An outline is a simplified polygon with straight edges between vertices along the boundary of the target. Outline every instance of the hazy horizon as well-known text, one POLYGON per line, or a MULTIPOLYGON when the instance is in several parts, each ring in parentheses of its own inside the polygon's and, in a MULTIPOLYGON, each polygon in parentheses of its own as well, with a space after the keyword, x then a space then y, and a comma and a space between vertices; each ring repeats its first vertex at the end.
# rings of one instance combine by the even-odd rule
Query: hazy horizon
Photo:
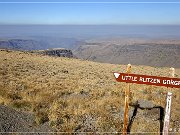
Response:
POLYGON ((180 12, 180 3, 176 0, 171 1, 167 0, 150 0, 148 1, 144 0, 140 0, 137 2, 133 0, 124 1, 122 0, 116 0, 112 1, 108 0, 93 0, 85 1, 81 0, 77 1, 73 0, 65 0, 67 1, 59 0, 50 1, 48 0, 32 0, 28 1, 22 0, 17 1, 11 0, 7 1, 3 0, 0 3, 0 34, 1 38, 8 36, 16 37, 20 36, 37 36, 70 37, 77 38, 112 37, 116 36, 121 37, 166 38, 180 38, 180 20, 179 16, 180 12))
POLYGON ((0 25, 0 29, 1 29, 0 33, 0 37, 2 38, 20 36, 20 37, 29 36, 41 36, 62 37, 84 38, 113 37, 124 37, 155 38, 180 38, 180 25, 0 25))

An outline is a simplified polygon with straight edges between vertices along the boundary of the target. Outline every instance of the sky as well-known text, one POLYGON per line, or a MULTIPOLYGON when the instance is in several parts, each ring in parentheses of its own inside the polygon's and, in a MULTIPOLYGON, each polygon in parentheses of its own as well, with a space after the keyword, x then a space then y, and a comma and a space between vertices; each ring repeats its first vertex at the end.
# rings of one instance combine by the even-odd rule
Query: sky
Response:
POLYGON ((56 25, 60 24, 71 25, 111 25, 115 24, 116 25, 123 24, 134 25, 138 24, 157 25, 180 25, 180 0, 120 0, 63 0, 18 0, 0 0, 0 24, 39 24, 56 25), (130 2, 128 3, 117 3, 119 2, 130 2), (56 3, 58 2, 65 2, 63 3, 56 3), (49 3, 53 1, 55 3, 49 3))

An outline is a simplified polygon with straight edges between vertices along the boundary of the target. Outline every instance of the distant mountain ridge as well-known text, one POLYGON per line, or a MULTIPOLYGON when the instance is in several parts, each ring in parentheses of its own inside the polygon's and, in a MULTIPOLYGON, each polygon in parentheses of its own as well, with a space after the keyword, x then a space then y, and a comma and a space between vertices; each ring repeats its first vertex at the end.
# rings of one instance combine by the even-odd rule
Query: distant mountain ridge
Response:
POLYGON ((130 63, 134 65, 141 65, 158 66, 175 67, 179 68, 180 66, 180 43, 177 41, 152 41, 154 42, 146 41, 133 41, 129 40, 125 42, 126 41, 121 40, 116 42, 117 41, 113 40, 111 41, 95 41, 84 44, 75 49, 73 53, 79 58, 84 59, 100 62, 116 64, 126 64, 130 63))
POLYGON ((0 48, 7 49, 23 50, 29 50, 42 49, 43 47, 42 48, 43 44, 42 43, 37 41, 28 39, 29 40, 23 39, 12 39, 8 40, 1 40, 0 43, 0 48))
POLYGON ((34 38, 14 39, 8 39, 0 40, 0 48, 4 49, 25 50, 29 51, 30 50, 46 50, 50 48, 65 48, 66 52, 61 53, 52 51, 45 51, 45 53, 43 54, 67 57, 74 57, 82 59, 90 60, 99 62, 117 64, 126 64, 130 63, 134 65, 141 65, 156 66, 160 67, 164 66, 169 67, 175 67, 180 68, 180 40, 168 39, 159 40, 157 39, 149 39, 127 38, 116 38, 94 39, 83 41, 78 40, 73 38, 41 37, 32 37, 34 38), (68 50, 73 50, 71 51, 68 50))
POLYGON ((81 44, 82 41, 80 41, 74 38, 70 38, 52 37, 29 37, 31 38, 26 38, 4 39, 0 39, 0 48, 2 49, 6 49, 23 50, 43 50, 51 48, 64 48, 71 49, 75 46, 81 44))

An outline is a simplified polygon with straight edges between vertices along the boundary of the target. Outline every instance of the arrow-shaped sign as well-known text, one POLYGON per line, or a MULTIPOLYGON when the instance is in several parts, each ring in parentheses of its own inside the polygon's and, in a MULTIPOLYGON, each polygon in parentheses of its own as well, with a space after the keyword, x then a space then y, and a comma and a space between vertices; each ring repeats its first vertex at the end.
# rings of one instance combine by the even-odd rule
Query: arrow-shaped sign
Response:
POLYGON ((154 76, 142 75, 136 74, 120 73, 114 73, 114 75, 117 81, 120 82, 134 83, 139 84, 154 85, 159 86, 163 86, 175 88, 180 88, 180 78, 176 78, 160 77, 154 76))

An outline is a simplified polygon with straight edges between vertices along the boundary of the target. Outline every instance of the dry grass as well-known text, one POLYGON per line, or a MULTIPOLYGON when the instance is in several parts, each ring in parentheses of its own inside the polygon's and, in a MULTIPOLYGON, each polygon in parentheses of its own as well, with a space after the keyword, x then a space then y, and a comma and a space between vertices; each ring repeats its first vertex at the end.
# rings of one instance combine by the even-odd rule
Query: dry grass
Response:
MULTIPOLYGON (((55 127, 59 131, 72 132, 76 131, 93 132, 97 131, 102 132, 122 132, 123 120, 119 115, 120 111, 123 109, 124 103, 124 89, 126 84, 116 82, 113 76, 112 72, 118 71, 124 73, 126 69, 126 65, 105 64, 75 59, 51 57, 28 53, 15 51, 8 51, 0 50, 0 104, 11 106, 20 110, 33 112, 36 116, 36 123, 39 124, 50 121, 51 126, 55 127)), ((131 84, 132 100, 130 101, 135 102, 139 99, 146 99, 151 101, 158 106, 165 107, 166 93, 168 91, 166 87, 158 87, 152 86, 131 84)), ((169 68, 159 68, 144 66, 132 66, 132 73, 161 76, 169 76, 169 68)), ((179 106, 180 94, 180 89, 172 89, 173 95, 171 123, 171 127, 179 128, 177 124, 175 124, 180 118, 180 110, 179 106)), ((146 131, 159 131, 158 127, 154 127, 152 121, 152 124, 149 123, 133 125, 133 129, 141 131, 144 127, 146 131)), ((176 69, 176 77, 180 77, 180 69, 176 69)), ((139 123, 143 121, 137 120, 135 120, 139 123)))

